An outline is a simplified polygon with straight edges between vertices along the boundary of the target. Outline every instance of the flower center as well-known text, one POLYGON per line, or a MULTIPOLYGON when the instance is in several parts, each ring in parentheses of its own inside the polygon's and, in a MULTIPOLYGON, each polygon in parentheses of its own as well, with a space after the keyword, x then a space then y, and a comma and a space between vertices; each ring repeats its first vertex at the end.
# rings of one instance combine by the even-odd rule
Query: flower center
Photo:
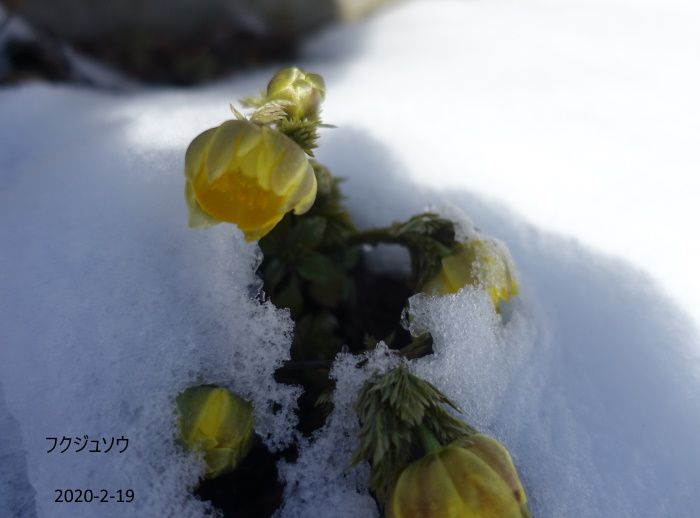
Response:
POLYGON ((237 169, 226 173, 210 184, 204 170, 197 175, 193 185, 193 190, 201 208, 212 217, 235 224, 243 231, 256 229, 270 224, 279 220, 283 214, 284 198, 260 187, 255 178, 250 178, 244 175, 237 169))

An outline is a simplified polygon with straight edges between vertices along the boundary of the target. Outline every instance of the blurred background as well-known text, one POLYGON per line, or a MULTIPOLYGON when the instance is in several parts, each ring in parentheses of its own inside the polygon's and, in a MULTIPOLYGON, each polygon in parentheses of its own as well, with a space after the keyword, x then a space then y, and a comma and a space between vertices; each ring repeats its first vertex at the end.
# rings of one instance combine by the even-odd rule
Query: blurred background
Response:
POLYGON ((294 59, 301 40, 330 24, 354 21, 395 0, 62 0, 2 0, 0 82, 7 83, 29 78, 82 82, 100 82, 90 72, 90 66, 76 64, 76 53, 109 66, 132 78, 149 83, 189 85, 274 61, 294 59))

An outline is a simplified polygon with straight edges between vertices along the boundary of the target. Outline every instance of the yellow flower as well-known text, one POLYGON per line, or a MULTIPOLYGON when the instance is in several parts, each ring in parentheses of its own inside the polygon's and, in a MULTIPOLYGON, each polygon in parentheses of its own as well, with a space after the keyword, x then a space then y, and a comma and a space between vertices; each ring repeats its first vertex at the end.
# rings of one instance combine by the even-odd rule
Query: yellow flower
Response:
POLYGON ((466 285, 479 286, 488 292, 497 311, 500 301, 507 301, 518 294, 518 285, 513 266, 507 253, 498 242, 486 239, 470 239, 460 247, 457 253, 442 259, 440 272, 423 287, 424 292, 432 294, 447 294, 456 292, 466 285))
POLYGON ((275 74, 267 86, 267 100, 282 100, 292 102, 287 111, 293 118, 300 119, 317 115, 321 103, 325 96, 325 84, 323 79, 320 75, 306 72, 296 67, 290 67, 281 70, 275 74))
POLYGON ((506 483, 511 490, 516 501, 524 507, 527 503, 527 497, 518 475, 510 454, 504 446, 492 437, 482 434, 473 434, 461 444, 461 446, 478 456, 492 468, 506 483))
POLYGON ((393 489, 387 505, 386 516, 390 518, 521 518, 529 517, 527 509, 519 504, 506 482, 481 458, 469 450, 453 445, 448 445, 428 454, 408 466, 400 475, 393 489))
POLYGON ((253 436, 253 424, 252 405, 233 393, 223 388, 206 386, 188 388, 177 397, 177 406, 180 413, 179 427, 181 440, 189 451, 203 451, 206 465, 206 477, 213 478, 236 468, 239 462, 249 451, 253 436))
POLYGON ((293 141, 276 130, 241 120, 231 120, 203 132, 194 139, 187 149, 185 160, 185 196, 189 210, 189 225, 193 227, 205 227, 221 222, 229 222, 238 226, 248 241, 256 240, 267 234, 291 210, 296 214, 302 214, 312 206, 315 199, 317 187, 315 174, 303 150, 293 141))

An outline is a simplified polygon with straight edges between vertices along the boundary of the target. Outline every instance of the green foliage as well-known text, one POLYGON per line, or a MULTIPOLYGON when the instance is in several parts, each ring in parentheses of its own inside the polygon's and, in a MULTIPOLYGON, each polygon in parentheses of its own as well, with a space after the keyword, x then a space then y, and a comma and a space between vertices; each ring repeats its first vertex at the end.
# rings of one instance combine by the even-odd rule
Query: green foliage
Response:
POLYGON ((318 132, 318 128, 321 120, 315 117, 310 119, 295 120, 285 119, 277 121, 277 130, 285 134, 293 140, 310 156, 314 156, 313 151, 317 146, 317 142, 319 137, 318 132))
POLYGON ((411 260, 413 285, 417 293, 440 270, 442 259, 456 252, 461 245, 456 241, 454 223, 433 213, 425 212, 414 216, 404 222, 397 222, 386 228, 369 230, 352 236, 349 241, 354 244, 362 243, 367 244, 392 243, 404 246, 408 249, 411 260))
POLYGON ((243 108, 258 108, 267 102, 266 95, 266 91, 262 91, 258 96, 248 96, 240 99, 239 102, 243 108))
POLYGON ((365 460, 372 464, 370 485, 380 502, 384 502, 389 490, 401 472, 412 460, 416 452, 421 450, 419 427, 424 426, 444 445, 474 433, 473 429, 450 414, 445 407, 461 411, 454 403, 431 384, 411 374, 405 366, 399 366, 382 375, 376 375, 365 383, 358 393, 355 408, 361 424, 358 440, 359 444, 353 458, 353 464, 365 460))
POLYGON ((408 248, 410 254, 415 287, 417 291, 440 270, 442 258, 453 254, 458 245, 455 239, 454 223, 431 213, 423 213, 412 217, 404 223, 396 223, 391 227, 398 240, 408 248))
POLYGON ((312 162, 317 180, 317 197, 313 207, 305 214, 299 217, 289 213, 270 233, 258 242, 265 257, 259 271, 264 283, 264 290, 275 305, 289 309, 292 317, 296 322, 294 347, 292 353, 293 359, 331 359, 341 348, 343 343, 338 324, 338 316, 350 311, 356 293, 354 271, 358 263, 359 247, 347 244, 347 238, 355 229, 345 208, 338 187, 339 181, 331 176, 327 169, 316 162, 312 162))
POLYGON ((295 332, 296 336, 293 353, 295 358, 302 360, 319 360, 332 359, 338 352, 342 344, 337 335, 338 320, 330 311, 320 310, 313 313, 305 313, 297 322, 295 332))
POLYGON ((237 120, 248 120, 247 117, 238 110, 236 108, 233 104, 229 104, 229 106, 230 110, 237 120))
POLYGON ((289 309, 293 319, 297 319, 303 312, 304 308, 304 297, 303 297, 301 284, 297 276, 293 275, 290 275, 286 283, 282 286, 280 290, 275 292, 273 301, 276 306, 289 309))
POLYGON ((242 107, 255 110, 247 118, 238 111, 234 106, 230 105, 231 110, 238 119, 246 119, 257 124, 269 126, 286 135, 297 143, 309 156, 313 156, 313 151, 317 146, 319 136, 318 131, 319 127, 330 128, 334 126, 323 123, 317 111, 304 115, 297 114, 299 107, 291 100, 282 98, 270 97, 267 92, 262 92, 259 96, 246 97, 238 100, 242 107))

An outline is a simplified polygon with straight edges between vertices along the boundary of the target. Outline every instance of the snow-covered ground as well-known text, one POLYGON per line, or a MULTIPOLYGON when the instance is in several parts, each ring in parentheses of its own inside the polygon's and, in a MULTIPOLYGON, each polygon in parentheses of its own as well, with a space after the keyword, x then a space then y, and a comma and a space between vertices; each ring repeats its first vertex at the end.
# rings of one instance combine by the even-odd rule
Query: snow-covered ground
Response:
MULTIPOLYGON (((332 30, 310 44, 303 65, 325 75, 329 92, 324 116, 339 129, 325 131, 318 156, 334 173, 349 178, 344 187, 353 214, 361 225, 383 225, 432 205, 446 211, 458 206, 482 230, 508 243, 519 269, 523 291, 505 328, 493 317, 483 297, 469 291, 438 301, 414 300, 415 318, 436 336, 436 358, 421 360, 415 368, 460 402, 469 421, 501 438, 514 453, 536 517, 691 517, 700 514, 695 492, 700 485, 700 393, 698 324, 700 320, 700 237, 693 225, 698 218, 700 110, 700 6, 687 2, 482 0, 473 2, 433 1, 403 5, 361 25, 332 30)), ((272 447, 289 442, 295 393, 270 379, 274 364, 283 360, 292 324, 284 313, 249 300, 257 252, 231 226, 205 231, 188 231, 182 193, 183 152, 194 134, 227 118, 228 102, 259 90, 273 69, 194 90, 142 90, 124 97, 38 83, 0 91, 0 332, 0 516, 201 516, 202 505, 184 495, 197 476, 197 464, 172 446, 172 397, 197 380, 226 384, 255 401, 258 430, 272 447), (130 437, 126 454, 47 454, 49 436, 130 437), (135 489, 133 504, 54 504, 54 488, 135 489)), ((323 440, 302 449, 299 466, 280 466, 288 483, 284 516, 306 516, 332 507, 334 516, 370 516, 374 509, 363 487, 365 468, 344 471, 352 445, 340 439, 354 430, 347 403, 364 375, 341 362, 334 371, 342 388, 323 440)))
POLYGON ((651 273, 662 288, 700 323, 700 232, 694 227, 700 216, 697 198, 700 193, 700 3, 561 0, 424 2, 406 6, 359 29, 348 28, 345 35, 332 32, 310 46, 311 54, 324 59, 335 80, 326 108, 328 117, 340 123, 372 128, 372 133, 400 159, 411 178, 438 188, 463 188, 501 202, 541 228, 577 238, 597 251, 618 256, 651 273), (339 62, 340 48, 350 56, 339 62))

